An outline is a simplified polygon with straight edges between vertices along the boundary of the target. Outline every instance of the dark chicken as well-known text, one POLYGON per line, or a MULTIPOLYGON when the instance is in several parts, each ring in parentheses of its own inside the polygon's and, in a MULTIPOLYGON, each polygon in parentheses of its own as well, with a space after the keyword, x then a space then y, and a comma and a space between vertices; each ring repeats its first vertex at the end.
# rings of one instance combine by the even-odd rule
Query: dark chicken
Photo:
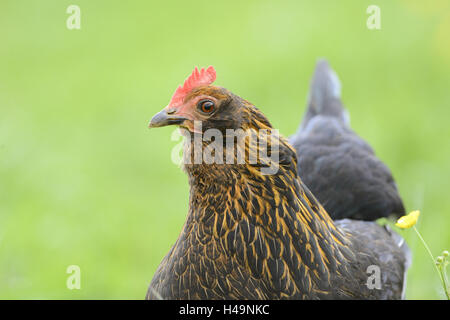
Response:
POLYGON ((379 218, 391 216, 401 216, 405 214, 405 210, 395 182, 388 167, 375 156, 373 149, 350 128, 348 112, 343 107, 340 96, 340 84, 336 75, 329 67, 325 59, 317 63, 315 74, 312 80, 307 110, 303 120, 297 133, 288 140, 298 153, 298 168, 301 179, 310 189, 333 219, 351 218, 361 220, 375 220, 379 218))
POLYGON ((190 186, 189 211, 181 234, 154 274, 146 298, 151 299, 398 299, 402 297, 408 260, 408 248, 399 236, 372 222, 345 220, 334 222, 298 176, 296 152, 283 137, 276 138, 268 134, 259 134, 260 144, 253 143, 249 137, 233 136, 235 150, 230 150, 229 145, 218 140, 202 139, 199 152, 204 152, 214 144, 214 154, 216 161, 231 155, 235 163, 217 161, 209 163, 192 161, 196 156, 195 138, 212 128, 217 129, 226 140, 231 134, 229 129, 241 129, 245 132, 274 132, 267 118, 252 104, 223 88, 211 85, 215 78, 215 70, 211 67, 206 70, 195 70, 182 87, 178 88, 169 105, 151 119, 150 128, 174 124, 180 126, 186 137, 183 168, 187 174, 190 186), (257 157, 257 161, 249 161, 265 143, 270 156, 278 156, 278 170, 270 174, 263 173, 263 169, 271 165, 267 158, 257 157), (367 285, 370 267, 379 268, 381 289, 374 289, 367 285), (244 163, 239 162, 239 154, 246 154, 244 163), (222 157, 217 151, 219 144, 224 148, 222 157), (194 124, 196 120, 202 122, 201 130, 194 124))

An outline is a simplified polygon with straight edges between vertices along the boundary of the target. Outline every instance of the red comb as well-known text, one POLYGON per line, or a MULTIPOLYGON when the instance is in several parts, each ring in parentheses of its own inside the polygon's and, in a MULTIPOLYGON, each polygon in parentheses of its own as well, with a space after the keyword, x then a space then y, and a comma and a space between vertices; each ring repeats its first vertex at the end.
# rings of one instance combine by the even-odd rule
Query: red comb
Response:
POLYGON ((215 68, 211 66, 206 69, 202 68, 200 72, 196 66, 194 70, 190 76, 184 82, 183 86, 179 86, 173 95, 169 104, 169 107, 175 107, 181 105, 183 101, 185 96, 193 89, 199 86, 208 85, 214 82, 216 78, 216 73, 215 68))

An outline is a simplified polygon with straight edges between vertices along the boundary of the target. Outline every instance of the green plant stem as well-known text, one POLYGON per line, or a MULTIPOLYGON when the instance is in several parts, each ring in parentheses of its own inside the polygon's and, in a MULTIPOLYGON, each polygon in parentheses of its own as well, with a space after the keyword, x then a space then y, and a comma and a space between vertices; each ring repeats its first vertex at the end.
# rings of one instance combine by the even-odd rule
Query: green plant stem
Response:
POLYGON ((450 300, 450 294, 449 292, 450 288, 448 284, 448 281, 446 273, 446 268, 445 264, 446 262, 444 259, 444 262, 440 264, 440 269, 443 283, 445 292, 448 300, 450 300))
POLYGON ((444 288, 444 291, 448 300, 450 300, 450 295, 449 290, 446 279, 442 271, 442 265, 441 267, 441 271, 436 264, 436 260, 431 252, 431 251, 423 238, 420 233, 415 226, 413 228, 426 249, 432 260, 434 267, 435 265, 436 270, 438 273, 441 280, 442 284, 444 288))

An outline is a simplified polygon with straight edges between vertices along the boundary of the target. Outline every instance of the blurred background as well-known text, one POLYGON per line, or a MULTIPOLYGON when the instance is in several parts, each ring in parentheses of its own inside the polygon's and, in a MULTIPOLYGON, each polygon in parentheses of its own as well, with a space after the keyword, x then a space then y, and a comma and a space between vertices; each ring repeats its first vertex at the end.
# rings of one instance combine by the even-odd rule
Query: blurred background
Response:
MULTIPOLYGON (((450 125, 450 1, 424 1, 419 0, 335 1, 175 1, 1 0, 0 8, 0 299, 143 299, 156 267, 176 239, 185 220, 188 204, 188 183, 184 174, 171 160, 172 149, 178 143, 170 139, 174 128, 147 130, 148 119, 167 104, 176 88, 195 67, 214 65, 218 74, 216 83, 253 102, 285 136, 294 133, 303 115, 310 78, 317 58, 326 57, 341 79, 343 100, 351 115, 353 128, 374 147, 378 155, 392 170, 408 210, 418 209, 422 212, 418 227, 435 255, 450 247, 450 125), (68 30, 66 8, 73 3, 81 8, 81 30, 68 30), (81 272, 81 290, 69 290, 66 286, 68 265, 79 265, 81 272), (373 4, 381 8, 381 30, 369 30, 366 25, 368 6, 373 4)), ((438 276, 424 248, 412 230, 400 231, 414 252, 414 260, 408 275, 407 299, 443 299, 438 276)))

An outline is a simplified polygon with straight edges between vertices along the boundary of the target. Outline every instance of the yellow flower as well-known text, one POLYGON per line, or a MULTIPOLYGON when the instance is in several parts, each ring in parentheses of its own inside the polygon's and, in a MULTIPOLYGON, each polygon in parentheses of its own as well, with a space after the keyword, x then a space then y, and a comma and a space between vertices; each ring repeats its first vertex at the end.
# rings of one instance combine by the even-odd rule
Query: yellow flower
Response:
POLYGON ((395 225, 400 228, 405 229, 413 227, 417 222, 421 211, 417 210, 409 213, 408 215, 400 217, 395 225))

